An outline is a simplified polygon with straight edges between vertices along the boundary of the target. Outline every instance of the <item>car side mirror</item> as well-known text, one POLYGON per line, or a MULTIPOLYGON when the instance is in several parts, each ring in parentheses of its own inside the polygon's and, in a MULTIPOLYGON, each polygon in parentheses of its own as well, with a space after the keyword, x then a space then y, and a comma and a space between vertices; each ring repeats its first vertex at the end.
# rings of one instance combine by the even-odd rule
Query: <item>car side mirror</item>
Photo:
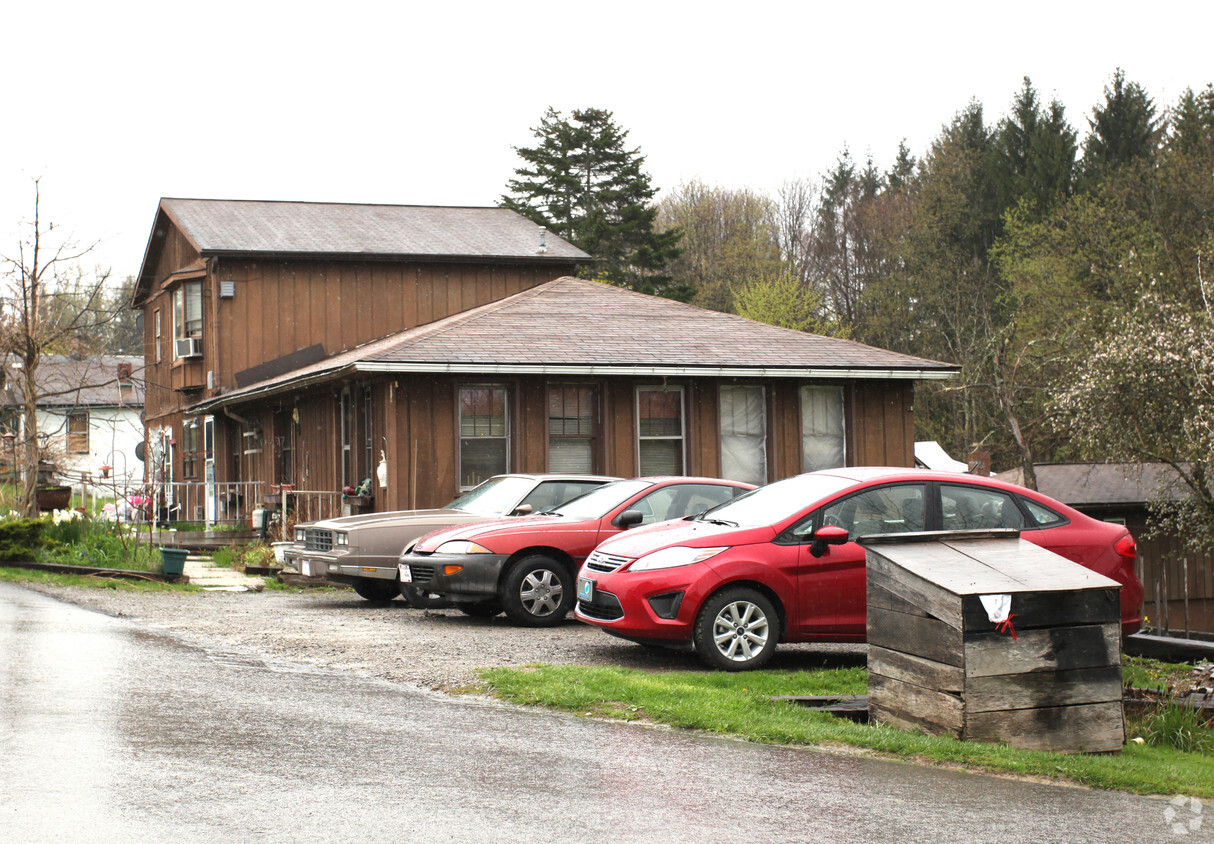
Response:
POLYGON ((531 514, 533 509, 531 504, 522 504, 511 510, 511 515, 518 516, 527 515, 531 514))
POLYGON ((826 555, 828 545, 842 545, 849 541, 848 530, 836 525, 827 525, 818 529, 812 536, 813 542, 809 552, 816 558, 826 555))
POLYGON ((623 529, 627 529, 639 525, 645 517, 641 511, 634 509, 629 509, 620 514, 615 520, 615 525, 623 529))

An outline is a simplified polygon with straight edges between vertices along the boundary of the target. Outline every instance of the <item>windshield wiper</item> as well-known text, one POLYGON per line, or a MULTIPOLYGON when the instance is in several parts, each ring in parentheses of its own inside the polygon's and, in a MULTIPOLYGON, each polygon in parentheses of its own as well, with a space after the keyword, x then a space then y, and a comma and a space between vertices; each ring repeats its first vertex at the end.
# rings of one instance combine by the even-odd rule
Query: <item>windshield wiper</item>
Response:
POLYGON ((739 527, 738 523, 731 521, 712 518, 706 518, 702 515, 694 517, 695 520, 702 521, 715 525, 733 527, 739 527))

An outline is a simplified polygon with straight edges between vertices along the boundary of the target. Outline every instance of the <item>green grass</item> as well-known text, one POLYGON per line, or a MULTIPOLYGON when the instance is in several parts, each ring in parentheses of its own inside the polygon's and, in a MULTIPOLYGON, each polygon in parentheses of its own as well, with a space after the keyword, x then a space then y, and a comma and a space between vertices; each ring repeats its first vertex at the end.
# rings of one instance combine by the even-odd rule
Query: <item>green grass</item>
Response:
POLYGON ((160 581, 111 577, 71 575, 10 567, 0 567, 0 581, 19 583, 34 583, 59 586, 76 586, 90 588, 140 592, 159 591, 200 592, 200 587, 182 583, 171 584, 160 581))
POLYGON ((1185 794, 1214 798, 1214 765, 1209 755, 1187 753, 1173 748, 1129 743, 1119 755, 1059 754, 929 736, 878 725, 864 725, 788 703, 772 701, 770 697, 866 693, 866 669, 856 668, 796 672, 681 672, 649 673, 631 669, 536 665, 518 669, 494 668, 479 673, 496 696, 523 705, 539 705, 589 716, 646 721, 770 744, 861 748, 880 755, 961 768, 1075 782, 1093 787, 1149 794, 1185 794))

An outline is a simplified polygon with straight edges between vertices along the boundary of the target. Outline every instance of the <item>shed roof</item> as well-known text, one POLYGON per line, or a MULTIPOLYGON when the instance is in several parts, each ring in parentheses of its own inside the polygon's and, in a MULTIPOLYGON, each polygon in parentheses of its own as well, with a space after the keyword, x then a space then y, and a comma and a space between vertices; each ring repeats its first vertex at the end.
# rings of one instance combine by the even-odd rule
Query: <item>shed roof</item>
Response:
POLYGON ((202 406, 234 403, 260 393, 284 391, 307 381, 326 380, 346 372, 591 375, 716 376, 846 379, 935 379, 952 377, 957 366, 875 348, 859 343, 787 329, 583 279, 565 277, 445 319, 403 331, 212 400, 202 406))
MULTIPOLYGON (((142 406, 144 401, 143 376, 144 356, 104 355, 79 358, 62 355, 46 355, 41 358, 37 372, 37 381, 40 394, 39 407, 135 406, 142 406), (132 373, 129 389, 119 391, 118 369, 120 364, 130 365, 132 373)), ((18 379, 11 379, 9 386, 14 402, 20 402, 23 396, 18 379)))
MULTIPOLYGON (((1038 490, 1044 494, 1075 507, 1094 506, 1141 505, 1161 497, 1169 499, 1184 498, 1188 493, 1176 471, 1166 464, 1152 463, 1061 463, 1035 465, 1038 490)), ((1002 480, 1023 485, 1023 471, 1016 469, 996 475, 1002 480)))

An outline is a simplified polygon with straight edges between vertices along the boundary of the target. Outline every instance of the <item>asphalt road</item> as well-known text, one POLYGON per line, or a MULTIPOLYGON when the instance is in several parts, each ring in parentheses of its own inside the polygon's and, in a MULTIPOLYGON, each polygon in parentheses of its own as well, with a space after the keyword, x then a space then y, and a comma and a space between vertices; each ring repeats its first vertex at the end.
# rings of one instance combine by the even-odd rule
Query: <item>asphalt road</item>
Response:
POLYGON ((268 841, 571 841, 1010 842, 1209 841, 1212 824, 1182 838, 1169 828, 1164 800, 936 770, 854 756, 758 745, 674 731, 523 710, 310 666, 204 648, 0 582, 0 840, 17 842, 268 841))

